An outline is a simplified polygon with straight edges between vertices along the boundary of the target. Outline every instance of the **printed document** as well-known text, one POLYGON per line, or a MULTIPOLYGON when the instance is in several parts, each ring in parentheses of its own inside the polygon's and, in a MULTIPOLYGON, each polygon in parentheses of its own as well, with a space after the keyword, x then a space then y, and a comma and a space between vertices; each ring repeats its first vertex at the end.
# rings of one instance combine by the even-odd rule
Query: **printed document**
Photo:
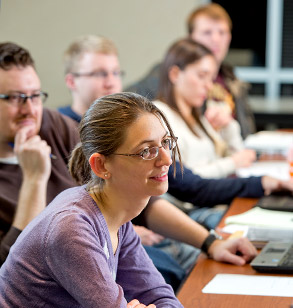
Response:
POLYGON ((293 277, 268 276, 250 275, 224 274, 217 274, 202 290, 203 293, 223 294, 246 295, 272 296, 285 297, 292 297, 293 283, 293 277))

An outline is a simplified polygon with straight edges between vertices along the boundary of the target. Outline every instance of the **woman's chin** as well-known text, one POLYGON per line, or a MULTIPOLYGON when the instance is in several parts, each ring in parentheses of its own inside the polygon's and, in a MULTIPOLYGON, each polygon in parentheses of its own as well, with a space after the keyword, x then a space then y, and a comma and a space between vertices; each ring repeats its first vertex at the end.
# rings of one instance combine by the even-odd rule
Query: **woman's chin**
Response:
POLYGON ((168 182, 163 184, 162 183, 161 187, 159 187, 156 189, 154 191, 152 195, 153 196, 159 196, 165 194, 168 190, 168 182))

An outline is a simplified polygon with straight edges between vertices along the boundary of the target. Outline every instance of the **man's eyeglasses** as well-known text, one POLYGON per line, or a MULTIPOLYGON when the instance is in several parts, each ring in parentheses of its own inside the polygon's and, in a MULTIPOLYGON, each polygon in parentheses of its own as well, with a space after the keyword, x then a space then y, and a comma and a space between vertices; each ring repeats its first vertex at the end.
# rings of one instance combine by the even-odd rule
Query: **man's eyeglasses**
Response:
POLYGON ((30 99, 32 103, 36 105, 42 103, 44 103, 48 97, 48 94, 45 92, 40 92, 30 95, 23 94, 21 93, 9 94, 11 95, 5 94, 0 94, 0 99, 6 100, 10 105, 17 107, 23 105, 29 99, 30 99))
POLYGON ((95 71, 86 73, 79 73, 75 72, 71 73, 73 76, 78 77, 92 77, 100 79, 105 79, 110 75, 112 74, 115 78, 121 78, 125 75, 124 71, 116 70, 112 72, 108 72, 103 70, 97 70, 99 71, 95 71))
POLYGON ((162 141, 162 146, 158 147, 148 147, 141 151, 140 153, 136 154, 125 154, 115 153, 112 155, 131 156, 135 156, 140 157, 145 160, 151 160, 157 157, 159 152, 160 147, 161 148, 163 148, 166 150, 171 151, 176 147, 177 143, 178 137, 173 137, 175 138, 169 137, 171 138, 167 138, 162 141))

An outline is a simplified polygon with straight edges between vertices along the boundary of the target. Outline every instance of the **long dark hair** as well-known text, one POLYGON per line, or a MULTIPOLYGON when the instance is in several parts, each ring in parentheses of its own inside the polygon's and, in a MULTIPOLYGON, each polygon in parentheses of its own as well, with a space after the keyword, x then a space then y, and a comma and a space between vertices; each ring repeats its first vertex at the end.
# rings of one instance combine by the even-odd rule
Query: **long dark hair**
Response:
MULTIPOLYGON (((183 115, 180 111, 176 102, 174 91, 174 87, 169 77, 169 73, 172 67, 177 66, 180 70, 184 70, 188 65, 200 60, 201 59, 206 56, 213 56, 212 52, 203 45, 192 40, 187 38, 175 42, 169 49, 161 66, 159 88, 157 99, 165 103, 178 113, 185 122, 191 131, 197 136, 198 136, 192 125, 183 115)), ((215 143, 215 139, 210 136, 200 119, 200 112, 196 108, 192 108, 192 115, 195 120, 208 137, 215 143)))

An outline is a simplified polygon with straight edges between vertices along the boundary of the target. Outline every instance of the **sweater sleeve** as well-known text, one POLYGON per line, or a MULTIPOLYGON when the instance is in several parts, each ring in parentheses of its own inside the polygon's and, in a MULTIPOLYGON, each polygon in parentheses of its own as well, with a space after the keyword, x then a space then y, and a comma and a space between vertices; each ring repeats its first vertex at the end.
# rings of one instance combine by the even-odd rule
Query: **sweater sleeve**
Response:
POLYGON ((264 191, 261 182, 261 177, 237 178, 213 179, 204 179, 199 176, 194 174, 191 170, 184 168, 183 175, 181 172, 180 166, 178 162, 176 162, 176 174, 174 178, 173 173, 173 166, 170 167, 168 176, 169 180, 169 193, 178 199, 185 202, 189 202, 197 206, 213 206, 217 204, 228 204, 236 197, 245 197, 258 198, 264 195, 264 191))
POLYGON ((164 280, 162 276, 155 267, 142 246, 139 238, 133 229, 132 225, 128 223, 126 231, 127 236, 124 236, 119 258, 119 266, 117 274, 117 281, 123 288, 127 302, 133 299, 137 299, 142 303, 146 305, 154 304, 157 308, 164 307, 183 307, 175 296, 171 287, 164 280))
POLYGON ((222 158, 217 158, 216 160, 209 162, 205 164, 198 164, 195 159, 194 162, 193 166, 189 166, 187 167, 191 167, 192 171, 201 176, 205 178, 223 178, 228 176, 234 173, 236 169, 235 163, 231 157, 224 157, 222 158))

